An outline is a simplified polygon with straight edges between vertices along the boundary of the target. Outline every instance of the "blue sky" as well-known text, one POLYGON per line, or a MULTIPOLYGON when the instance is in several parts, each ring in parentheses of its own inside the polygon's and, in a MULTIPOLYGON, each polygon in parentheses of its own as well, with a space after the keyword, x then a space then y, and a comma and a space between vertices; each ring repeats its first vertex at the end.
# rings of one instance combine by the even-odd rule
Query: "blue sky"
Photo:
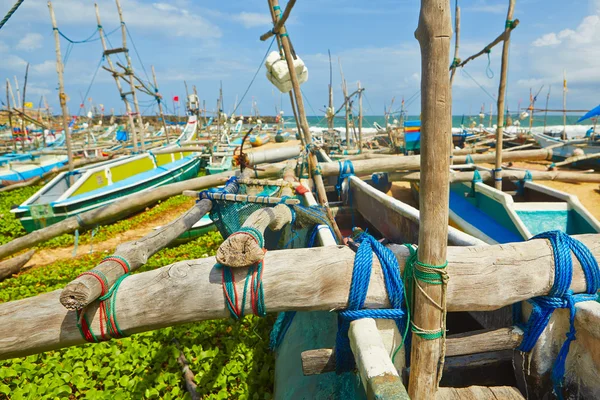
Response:
MULTIPOLYGON (((418 20, 418 0, 298 0, 288 27, 295 49, 309 69, 309 80, 303 86, 308 114, 319 114, 327 100, 329 73, 327 50, 331 50, 334 63, 335 102, 339 105, 342 97, 337 59, 341 60, 345 76, 351 90, 359 80, 366 89, 366 114, 379 115, 394 96, 398 106, 403 96, 408 100, 420 89, 420 52, 414 33, 418 20)), ((259 36, 271 27, 266 0, 177 0, 161 2, 142 0, 121 0, 126 22, 148 73, 151 65, 155 65, 161 93, 166 97, 185 94, 183 80, 197 87, 201 99, 206 99, 208 110, 215 110, 219 81, 223 82, 226 112, 231 112, 236 96, 241 97, 267 50, 269 42, 260 42, 259 36)), ((538 105, 543 107, 548 87, 553 86, 550 107, 560 108, 562 104, 562 70, 567 70, 569 108, 591 109, 600 101, 600 0, 518 0, 515 16, 522 22, 512 35, 508 90, 508 107, 516 110, 519 101, 528 102, 530 86, 535 92, 544 84, 538 105)), ((46 0, 26 0, 0 32, 0 77, 2 81, 0 98, 4 100, 5 79, 16 75, 22 85, 26 61, 31 63, 27 99, 37 104, 44 94, 54 111, 58 112, 57 80, 53 37, 46 0)), ((477 113, 484 102, 487 109, 496 95, 500 68, 500 46, 491 51, 490 70, 486 75, 487 58, 483 57, 469 64, 456 78, 453 90, 454 114, 477 113)), ((478 51, 501 32, 506 15, 507 0, 458 0, 462 9, 461 59, 478 51)), ((96 41, 74 46, 66 66, 65 77, 70 113, 76 113, 101 58, 101 43, 96 41)), ((55 0, 54 6, 59 27, 70 38, 78 40, 88 37, 96 27, 93 1, 55 0)), ((283 96, 267 81, 263 67, 242 105, 241 112, 247 115, 254 97, 262 114, 271 116, 282 99, 284 112, 291 113, 287 94, 283 96)), ((88 97, 119 113, 124 109, 111 76, 105 70, 99 70, 88 97)), ((98 0, 104 28, 109 31, 118 26, 116 7, 112 0, 98 0)), ((0 13, 5 14, 15 0, 0 0, 0 13)), ((410 105, 409 112, 416 115, 420 110, 420 101, 417 97, 410 105)), ((145 75, 133 52, 135 72, 145 75)), ((109 37, 116 48, 121 37, 118 32, 109 37)), ((143 105, 150 104, 150 97, 141 95, 143 105)), ((68 42, 61 40, 63 56, 68 42)))

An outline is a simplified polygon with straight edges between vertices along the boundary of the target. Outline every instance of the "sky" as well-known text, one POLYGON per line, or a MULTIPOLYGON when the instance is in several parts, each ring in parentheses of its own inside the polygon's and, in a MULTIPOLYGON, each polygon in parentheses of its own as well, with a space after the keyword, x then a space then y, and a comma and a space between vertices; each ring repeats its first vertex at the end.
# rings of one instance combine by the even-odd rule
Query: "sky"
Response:
MULTIPOLYGON (((420 48, 414 36, 419 14, 419 2, 415 0, 298 0, 287 25, 294 48, 309 70, 309 80, 302 86, 308 115, 321 115, 328 100, 329 66, 328 49, 332 53, 334 98, 337 107, 342 103, 340 62, 351 92, 359 82, 365 89, 365 115, 379 115, 395 99, 394 110, 405 98, 409 114, 420 113, 420 48)), ((175 0, 160 2, 148 0, 121 0, 124 18, 134 43, 128 43, 136 75, 152 80, 150 65, 155 66, 160 92, 166 99, 185 96, 184 79, 190 88, 195 85, 209 112, 215 110, 220 81, 223 86, 225 112, 231 113, 236 98, 241 99, 267 52, 271 41, 261 42, 258 37, 272 27, 266 0, 175 0)), ((507 104, 510 110, 528 106, 530 89, 539 94, 537 106, 543 109, 548 90, 551 86, 550 108, 562 108, 562 76, 566 69, 568 85, 568 109, 592 109, 600 100, 600 0, 517 0, 515 15, 520 21, 511 38, 507 104)), ((46 0, 26 0, 0 32, 0 99, 5 101, 4 80, 9 77, 14 89, 14 75, 22 87, 26 64, 30 63, 27 99, 37 106, 43 94, 54 112, 59 112, 54 38, 46 0)), ((71 47, 64 74, 70 114, 77 114, 83 95, 119 114, 125 110, 113 79, 107 71, 100 69, 102 50, 100 41, 71 45, 61 38, 62 56, 71 47)), ((477 114, 484 104, 487 111, 496 100, 500 71, 501 46, 496 46, 491 53, 470 63, 458 73, 453 86, 453 115, 477 114)), ((461 11, 461 59, 480 50, 504 29, 508 0, 458 0, 461 11)), ((56 0, 53 4, 60 31, 72 40, 82 40, 90 36, 97 26, 92 0, 56 0)), ((290 116, 289 95, 283 95, 267 80, 263 65, 237 114, 249 114, 254 99, 262 115, 273 115, 277 106, 290 116)), ((98 0, 103 27, 107 33, 119 28, 117 10, 113 0, 98 0)), ((139 94, 143 112, 149 115, 157 111, 150 96, 139 94)), ((107 37, 114 47, 120 47, 121 36, 118 30, 107 37)), ((0 0, 0 14, 7 12, 16 0, 0 0)))

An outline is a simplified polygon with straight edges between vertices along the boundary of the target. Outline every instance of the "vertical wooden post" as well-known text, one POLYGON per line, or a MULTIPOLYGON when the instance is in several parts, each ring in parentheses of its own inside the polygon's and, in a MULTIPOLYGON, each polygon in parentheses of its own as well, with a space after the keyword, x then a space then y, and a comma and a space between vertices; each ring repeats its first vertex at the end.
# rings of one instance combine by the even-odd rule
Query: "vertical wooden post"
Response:
POLYGON ((341 61, 338 59, 339 64, 342 83, 342 90, 344 98, 345 114, 346 148, 349 149, 353 147, 350 143, 349 114, 350 116, 349 101, 347 87, 347 83, 344 76, 342 68, 341 61))
POLYGON ((21 106, 22 104, 20 92, 17 76, 15 74, 14 78, 15 84, 15 88, 17 95, 17 102, 15 103, 15 107, 17 108, 21 106))
POLYGON ((544 120, 544 125, 543 132, 541 133, 545 133, 547 124, 547 120, 548 108, 549 100, 551 92, 551 86, 549 86, 549 88, 546 99, 545 111, 544 120))
POLYGON ((460 8, 458 5, 458 0, 455 0, 455 33, 454 31, 455 39, 455 44, 453 62, 454 68, 452 68, 450 76, 450 86, 452 86, 456 71, 456 66, 454 65, 458 63, 459 56, 460 38, 460 8))
MULTIPOLYGON (((292 53, 289 38, 284 24, 279 30, 278 35, 281 39, 284 54, 289 70, 294 96, 298 110, 298 115, 300 126, 306 146, 312 144, 312 137, 306 117, 301 90, 293 63, 294 57, 292 53)), ((312 175, 319 197, 319 201, 325 208, 337 238, 340 244, 343 238, 329 207, 322 175, 319 173, 315 174, 311 172, 318 168, 318 161, 314 153, 309 152, 308 157, 309 171, 312 175)), ((267 0, 270 7, 270 10, 279 5, 278 0, 267 0)), ((272 12, 273 24, 275 25, 281 16, 272 12)))
MULTIPOLYGON (((42 136, 43 140, 43 146, 45 149, 46 145, 46 134, 45 129, 42 130, 43 132, 42 136)), ((45 95, 42 95, 42 100, 44 104, 44 106, 47 110, 47 103, 45 97, 45 95)), ((43 121, 43 114, 40 113, 40 121, 43 121)), ((51 125, 50 123, 50 119, 47 119, 48 126, 50 127, 51 125)), ((40 110, 41 108, 41 103, 40 105, 40 110)))
POLYGON ((26 71, 25 73, 23 90, 22 101, 22 119, 21 128, 23 136, 23 143, 25 143, 25 139, 28 137, 27 132, 25 117, 26 113, 25 112, 26 92, 28 77, 28 73, 30 64, 28 62, 26 66, 26 71))
POLYGON ((332 76, 333 77, 332 71, 331 56, 330 50, 328 49, 330 68, 330 81, 328 89, 329 89, 329 108, 331 111, 331 116, 328 117, 328 129, 331 135, 333 135, 334 125, 334 120, 335 116, 334 116, 333 112, 335 112, 334 108, 333 95, 332 76))
MULTIPOLYGON (((6 103, 7 107, 8 115, 9 126, 11 134, 11 137, 15 136, 14 135, 12 120, 12 112, 9 94, 10 88, 10 82, 8 78, 6 80, 6 103)), ((15 152, 16 154, 17 149, 16 145, 16 141, 13 137, 13 152, 15 152)))
POLYGON ((493 105, 494 104, 490 103, 490 110, 489 123, 489 127, 491 128, 493 124, 493 105))
POLYGON ((498 113, 496 136, 496 144, 495 177, 495 188, 502 191, 502 162, 503 140, 504 110, 506 85, 508 70, 508 62, 509 55, 510 37, 512 29, 512 22, 516 0, 509 0, 509 5, 505 27, 505 35, 503 43, 501 67, 501 75, 497 101, 498 113))
POLYGON ((140 111, 137 99, 133 68, 130 56, 127 47, 127 32, 125 24, 123 20, 121 5, 119 0, 115 0, 118 12, 121 25, 122 38, 123 48, 127 50, 124 52, 127 63, 127 70, 126 74, 129 75, 129 79, 135 111, 137 115, 137 119, 139 127, 141 148, 142 151, 145 151, 145 128, 143 124, 142 116, 140 111))
POLYGON ((362 132, 363 116, 362 95, 362 94, 364 90, 361 86, 360 81, 358 83, 358 87, 359 109, 358 123, 359 139, 359 144, 358 149, 360 154, 362 152, 363 140, 362 132))
POLYGON ((74 168, 73 161, 71 138, 69 127, 69 115, 66 100, 66 95, 64 91, 63 68, 62 57, 61 55, 59 34, 55 17, 51 1, 48 1, 48 5, 52 24, 54 33, 56 52, 58 81, 59 85, 59 101, 61 106, 63 127, 67 147, 68 165, 69 172, 72 172, 74 168))
POLYGON ((563 70, 563 132, 562 139, 565 140, 567 139, 566 128, 566 123, 567 91, 567 90, 566 70, 563 70))
POLYGON ((161 117, 163 128, 166 136, 167 142, 168 143, 170 142, 168 130, 166 125, 165 118, 163 112, 161 100, 161 97, 159 93, 156 76, 154 66, 152 65, 151 67, 153 78, 155 94, 158 105, 160 117, 161 117))
MULTIPOLYGON (((422 100, 421 161, 420 216, 418 259, 423 263, 437 266, 444 265, 446 259, 448 220, 449 188, 449 163, 450 149, 448 139, 452 128, 451 109, 451 95, 447 62, 450 54, 450 38, 452 33, 450 5, 448 0, 422 0, 419 21, 415 36, 420 43, 422 70, 421 86, 422 100)), ((427 340, 417 334, 413 334, 409 388, 410 398, 414 400, 425 400, 434 399, 441 372, 443 338, 427 340)), ((444 313, 438 306, 443 304, 443 286, 420 282, 421 290, 415 290, 414 297, 413 326, 425 331, 437 331, 444 328, 444 313)))
MULTIPOLYGON (((99 34, 101 41, 106 60, 107 60, 120 95, 125 105, 125 107, 128 118, 129 127, 131 132, 134 152, 137 152, 138 148, 137 132, 135 126, 132 113, 131 108, 126 96, 123 91, 119 77, 116 73, 115 68, 109 55, 106 53, 107 49, 106 40, 103 32, 103 28, 101 23, 98 5, 95 2, 95 9, 99 34)), ((112 116, 111 117, 111 125, 114 115, 114 109, 111 109, 112 116)))

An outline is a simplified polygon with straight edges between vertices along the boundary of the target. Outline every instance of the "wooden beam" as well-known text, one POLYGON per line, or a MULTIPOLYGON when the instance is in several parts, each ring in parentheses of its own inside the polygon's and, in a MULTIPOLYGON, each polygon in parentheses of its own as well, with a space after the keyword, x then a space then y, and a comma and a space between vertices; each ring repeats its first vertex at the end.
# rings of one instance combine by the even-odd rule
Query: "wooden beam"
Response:
MULTIPOLYGON (((589 173, 565 171, 540 171, 532 170, 528 171, 514 170, 504 170, 503 179, 507 179, 512 181, 523 180, 527 172, 530 173, 534 181, 550 181, 573 182, 583 182, 600 183, 600 173, 589 173)), ((421 176, 421 172, 389 172, 388 177, 389 181, 394 182, 404 181, 413 182, 419 181, 421 176)), ((450 172, 450 182, 469 182, 473 180, 474 172, 450 172)), ((489 171, 480 170, 479 173, 483 181, 493 181, 493 173, 489 171)))
MULTIPOLYGON (((492 48, 502 42, 505 42, 507 39, 506 29, 489 44, 486 46, 479 52, 469 57, 457 65, 456 68, 460 67, 464 67, 467 63, 481 56, 490 52, 492 48)), ((520 24, 518 19, 513 22, 512 30, 520 24)))
POLYGON ((122 47, 121 48, 117 48, 109 49, 105 50, 103 53, 105 56, 108 55, 116 54, 130 51, 126 48, 122 47))
MULTIPOLYGON (((492 246, 470 247, 449 247, 448 252, 448 272, 452 277, 448 284, 447 297, 449 311, 481 311, 492 310, 537 296, 548 294, 554 282, 554 261, 551 247, 547 240, 537 239, 532 241, 492 246)), ((175 324, 229 317, 222 291, 221 270, 215 267, 216 258, 183 261, 151 271, 131 275, 123 281, 116 296, 116 313, 119 325, 125 333, 130 334, 171 326, 175 324)), ((271 251, 266 254, 263 281, 265 305, 270 312, 288 311, 337 310, 346 308, 355 255, 351 249, 343 246, 271 251), (297 269, 300 261, 303 268, 297 269)), ((31 298, 0 304, 0 359, 12 358, 85 343, 77 327, 76 313, 57 306, 62 291, 58 290, 31 298)), ((380 265, 375 258, 365 308, 388 308, 389 304, 380 265)), ((585 278, 578 260, 574 259, 574 274, 571 289, 576 293, 583 293, 586 289, 585 278)), ((600 235, 573 236, 588 247, 596 259, 600 259, 600 235)), ((87 315, 95 332, 99 332, 99 315, 96 301, 88 307, 87 315)), ((240 297, 247 273, 246 268, 237 268, 233 270, 240 297)), ((399 261, 399 266, 404 266, 408 253, 406 246, 391 246, 399 261)), ((248 302, 246 312, 251 313, 248 302)))
POLYGON ((283 26, 287 20, 297 0, 289 0, 287 4, 283 14, 279 20, 275 23, 273 29, 267 32, 260 36, 260 41, 265 41, 277 33, 281 33, 280 31, 283 26))
MULTIPOLYGON (((356 175, 365 175, 377 172, 389 172, 401 170, 420 170, 420 164, 421 156, 417 155, 413 156, 401 156, 352 161, 356 175)), ((513 161, 551 160, 553 153, 551 149, 541 149, 537 150, 528 150, 511 152, 506 154, 503 159, 505 162, 513 161)), ((323 162, 319 163, 323 176, 339 176, 339 162, 335 162, 323 162)), ((486 154, 476 154, 470 155, 474 163, 493 163, 495 159, 495 153, 488 153, 486 154)), ((454 164, 466 164, 467 155, 454 157, 454 164)))
MULTIPOLYGON (((446 353, 446 357, 471 355, 481 353, 492 352, 515 349, 520 343, 523 336, 522 329, 514 327, 492 330, 482 330, 453 335, 448 336, 446 343, 447 348, 446 353)), ((301 356, 303 372, 305 376, 331 372, 335 371, 335 349, 317 349, 303 352, 301 356)))
POLYGON ((471 386, 469 387, 461 388, 441 387, 436 395, 436 400, 450 400, 483 399, 506 400, 526 400, 517 388, 508 386, 493 386, 489 387, 483 386, 471 386))
POLYGON ((363 386, 367 395, 367 399, 405 400, 409 400, 408 394, 383 342, 374 319, 367 318, 351 321, 348 335, 350 340, 350 344, 363 386))

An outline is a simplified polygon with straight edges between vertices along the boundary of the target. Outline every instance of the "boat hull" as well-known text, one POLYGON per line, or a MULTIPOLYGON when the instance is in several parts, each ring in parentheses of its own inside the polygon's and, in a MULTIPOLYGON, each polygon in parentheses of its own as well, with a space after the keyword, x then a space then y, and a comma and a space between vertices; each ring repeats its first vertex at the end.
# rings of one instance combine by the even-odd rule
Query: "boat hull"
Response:
MULTIPOLYGON (((544 148, 557 145, 561 143, 566 143, 565 145, 553 148, 553 161, 560 162, 565 160, 573 156, 577 150, 582 150, 587 155, 600 153, 600 141, 591 142, 587 140, 574 141, 576 140, 567 141, 541 134, 533 134, 533 136, 540 146, 544 148)), ((579 161, 570 164, 571 167, 581 169, 593 169, 600 172, 600 158, 594 158, 596 159, 591 159, 579 161)))
POLYGON ((156 175, 150 176, 134 185, 128 185, 111 190, 97 190, 90 192, 85 195, 77 196, 64 202, 35 205, 20 206, 17 210, 13 210, 17 219, 18 218, 26 231, 31 232, 51 225, 70 217, 111 203, 131 194, 137 193, 170 183, 186 180, 197 176, 200 168, 200 160, 194 157, 190 157, 176 167, 163 171, 157 171, 156 175))

